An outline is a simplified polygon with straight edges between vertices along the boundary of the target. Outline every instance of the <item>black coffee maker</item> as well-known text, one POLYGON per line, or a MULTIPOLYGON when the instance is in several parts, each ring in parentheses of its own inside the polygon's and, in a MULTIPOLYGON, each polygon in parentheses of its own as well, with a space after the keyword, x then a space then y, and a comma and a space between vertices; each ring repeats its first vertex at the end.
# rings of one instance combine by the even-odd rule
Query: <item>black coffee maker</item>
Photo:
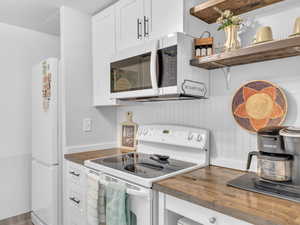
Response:
MULTIPOLYGON (((299 137, 297 140, 299 145, 291 144, 292 140, 287 138, 291 138, 290 134, 292 133, 288 127, 278 126, 273 127, 267 127, 258 131, 257 137, 258 151, 250 152, 248 156, 247 168, 249 171, 251 162, 253 156, 257 156, 257 178, 255 181, 255 186, 260 189, 271 190, 280 193, 284 193, 288 195, 300 195, 300 172, 299 168, 300 164, 300 147, 300 128, 299 131, 299 137)), ((293 143, 296 143, 295 139, 293 143)))

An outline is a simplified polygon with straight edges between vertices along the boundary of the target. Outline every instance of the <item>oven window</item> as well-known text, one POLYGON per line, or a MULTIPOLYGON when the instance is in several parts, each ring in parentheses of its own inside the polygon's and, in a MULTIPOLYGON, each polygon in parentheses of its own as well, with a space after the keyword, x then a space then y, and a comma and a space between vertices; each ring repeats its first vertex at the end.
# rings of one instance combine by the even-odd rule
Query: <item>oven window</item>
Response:
POLYGON ((176 86, 177 84, 177 46, 172 46, 158 51, 158 72, 159 70, 158 85, 159 87, 163 87, 176 86))
POLYGON ((151 52, 143 55, 137 56, 116 62, 111 63, 111 91, 112 93, 137 90, 148 89, 152 88, 150 73, 150 68, 151 52))

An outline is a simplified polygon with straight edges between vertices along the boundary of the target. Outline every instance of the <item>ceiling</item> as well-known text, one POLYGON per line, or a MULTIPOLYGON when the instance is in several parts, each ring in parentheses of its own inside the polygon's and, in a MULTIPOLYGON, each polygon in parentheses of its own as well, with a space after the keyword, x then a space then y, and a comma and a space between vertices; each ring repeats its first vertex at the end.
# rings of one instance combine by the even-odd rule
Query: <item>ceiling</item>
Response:
POLYGON ((0 22, 23 27, 55 35, 59 35, 59 7, 64 5, 81 11, 90 14, 94 14, 104 8, 118 0, 0 0, 0 22))

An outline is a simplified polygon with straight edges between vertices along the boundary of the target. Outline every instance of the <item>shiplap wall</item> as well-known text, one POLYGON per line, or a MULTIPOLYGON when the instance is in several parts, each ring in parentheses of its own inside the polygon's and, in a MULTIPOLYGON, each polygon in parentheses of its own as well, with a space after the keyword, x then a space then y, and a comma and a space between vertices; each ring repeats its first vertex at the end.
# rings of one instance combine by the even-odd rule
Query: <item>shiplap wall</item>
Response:
MULTIPOLYGON (((214 164, 241 169, 245 169, 248 152, 256 149, 256 135, 244 130, 237 125, 233 118, 231 111, 231 103, 232 97, 237 89, 243 84, 252 80, 268 80, 280 86, 286 93, 288 100, 289 110, 285 124, 292 125, 300 125, 299 110, 300 112, 300 57, 294 57, 290 58, 240 66, 231 68, 231 79, 229 88, 227 90, 223 70, 215 70, 210 72, 211 97, 207 100, 152 103, 139 104, 131 106, 123 106, 118 108, 118 123, 125 121, 125 113, 132 110, 134 117, 134 121, 140 124, 159 123, 168 123, 195 126, 207 128, 211 131, 211 162, 214 164)), ((248 20, 248 28, 240 35, 244 46, 249 44, 257 27, 267 25, 272 26, 275 39, 283 38, 292 32, 292 28, 296 17, 300 15, 300 7, 294 7, 299 5, 284 4, 280 4, 245 15, 248 20)), ((222 42, 222 32, 216 33, 213 32, 218 41, 222 42)), ((216 27, 212 26, 212 32, 216 27)))

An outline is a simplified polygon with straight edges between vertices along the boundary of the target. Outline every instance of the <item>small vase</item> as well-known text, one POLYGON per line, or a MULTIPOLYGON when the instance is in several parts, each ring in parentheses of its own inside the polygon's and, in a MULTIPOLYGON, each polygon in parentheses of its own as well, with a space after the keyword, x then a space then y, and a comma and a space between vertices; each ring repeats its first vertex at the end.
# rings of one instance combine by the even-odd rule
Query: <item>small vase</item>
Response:
POLYGON ((239 25, 231 25, 224 28, 224 29, 226 36, 225 50, 227 52, 232 50, 239 49, 241 46, 240 41, 239 43, 238 37, 239 25))

